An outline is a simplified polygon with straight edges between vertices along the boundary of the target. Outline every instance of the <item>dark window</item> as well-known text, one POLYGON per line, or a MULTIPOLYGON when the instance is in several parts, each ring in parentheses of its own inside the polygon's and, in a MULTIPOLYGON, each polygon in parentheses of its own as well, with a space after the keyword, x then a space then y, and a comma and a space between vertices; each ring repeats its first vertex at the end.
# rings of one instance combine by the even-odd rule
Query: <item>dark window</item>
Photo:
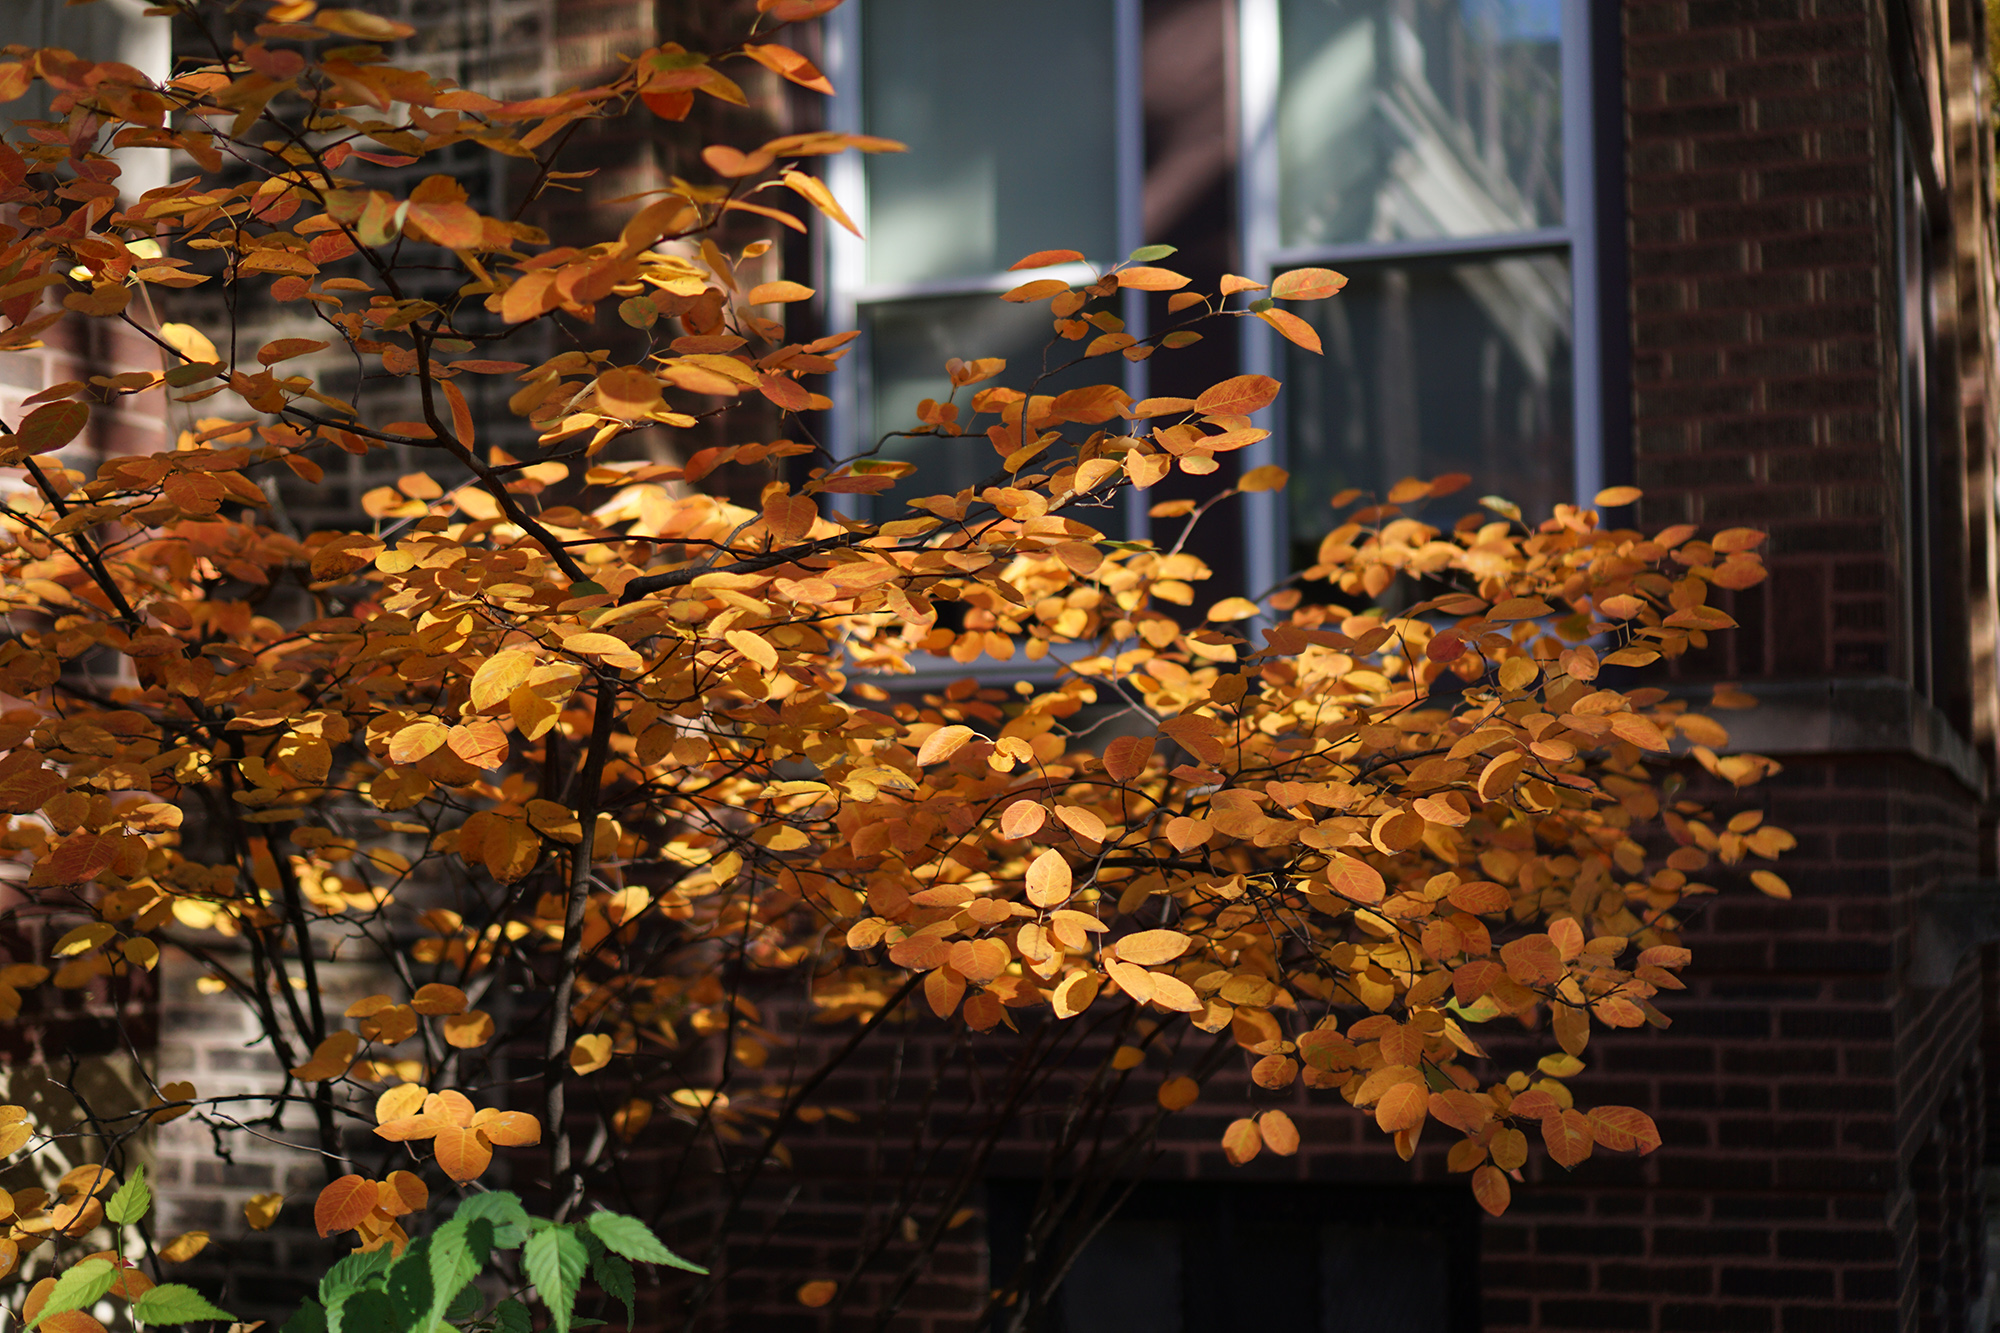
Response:
MULTIPOLYGON (((1046 1308, 1032 1313, 1026 1329, 1039 1333, 1470 1333, 1478 1326, 1476 1271, 1478 1224, 1470 1196, 1462 1189, 1199 1183, 1141 1185, 1080 1253, 1046 1308)), ((1006 1181, 989 1186, 991 1269, 996 1286, 1021 1271, 1037 1185, 1006 1181)))

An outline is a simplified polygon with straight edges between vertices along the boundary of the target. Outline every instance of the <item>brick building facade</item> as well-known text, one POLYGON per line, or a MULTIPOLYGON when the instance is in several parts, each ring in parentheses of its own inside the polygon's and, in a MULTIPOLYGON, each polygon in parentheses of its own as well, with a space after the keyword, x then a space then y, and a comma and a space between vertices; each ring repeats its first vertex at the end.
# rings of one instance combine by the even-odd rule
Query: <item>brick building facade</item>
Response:
MULTIPOLYGON (((1397 428, 1395 333, 1434 307, 1504 324, 1496 306, 1557 293, 1550 324, 1486 343, 1522 426, 1486 437, 1502 483, 1568 495, 1627 478, 1645 487, 1640 523, 1754 524, 1770 533, 1771 580, 1736 600, 1745 629, 1684 669, 1685 687, 1740 681, 1762 707, 1728 717, 1740 745, 1781 757, 1788 768, 1755 798, 1798 837, 1790 903, 1727 892, 1690 932, 1697 960, 1669 1030, 1596 1040, 1579 1095, 1648 1109, 1667 1146, 1646 1160, 1592 1160, 1568 1175, 1537 1161, 1505 1219, 1480 1216, 1433 1143, 1406 1166, 1338 1102, 1289 1103, 1307 1144, 1297 1156, 1228 1168, 1216 1141, 1248 1084, 1214 1079, 1077 1279, 1068 1328, 1345 1327, 1335 1307, 1380 1329, 1985 1331, 2000 1309, 1987 1258, 1989 1118, 2000 1105, 2000 985, 1991 786, 2000 728, 1996 658, 1994 185, 1984 9, 1972 0, 1385 0, 1105 0, 1099 28, 1077 27, 1116 75, 1098 151, 1110 204, 1063 221, 1122 243, 1168 241, 1198 282, 1316 252, 1354 277, 1354 386, 1298 384, 1305 407, 1279 431, 1292 471, 1431 463, 1437 439, 1412 426, 1407 460, 1338 453, 1343 411, 1387 439, 1397 428), (1501 221, 1340 232, 1339 207, 1288 214, 1289 158, 1327 109, 1304 94, 1346 65, 1284 62, 1272 44, 1284 23, 1321 24, 1333 54, 1364 18, 1382 70, 1367 113, 1404 128, 1437 111, 1470 164, 1448 208, 1501 221), (1451 90, 1477 95, 1477 64, 1421 43, 1426 23, 1488 11, 1537 89, 1563 129, 1524 136, 1453 105, 1451 90), (1227 1243, 1229 1262, 1184 1271, 1177 1256, 1195 1217, 1227 1243), (1366 1287, 1385 1293, 1373 1308, 1331 1295, 1366 1287)), ((901 1162, 876 1131, 829 1118, 798 1148, 797 1173, 772 1188, 773 1230, 733 1275, 721 1310, 731 1328, 801 1329, 839 1322, 791 1299, 798 1273, 845 1272, 864 1233, 867 1187, 901 1162)), ((377 6, 417 22, 469 82, 500 79, 510 96, 585 79, 608 59, 683 32, 700 7, 601 0, 494 0, 446 6, 377 6)), ((925 345, 933 312, 991 287, 978 263, 886 281, 833 241, 787 268, 819 267, 828 302, 799 318, 870 328, 834 438, 896 405, 894 348, 925 345)), ((895 1325, 937 1333, 970 1326, 1040 1165, 1030 1122, 996 1153, 972 1220, 950 1232, 895 1325)), ((189 1138, 161 1144, 168 1210, 187 1224, 232 1217, 241 1196, 284 1184, 282 1161, 223 1171, 189 1138)), ((1208 562, 1248 587, 1281 562, 1311 516, 1254 508, 1209 530, 1208 562)), ((198 1030, 199 1000, 169 977, 159 1076, 227 1074, 232 1051, 198 1030)), ((1286 373, 1276 348, 1218 337, 1150 374, 1151 393, 1250 367, 1286 373)), ((828 1084, 825 1100, 905 1121, 917 1114, 889 1054, 828 1084)), ((889 15, 893 0, 848 0, 816 54, 840 83, 866 75, 867 6, 889 15)), ((674 167, 669 150, 606 142, 603 198, 638 190, 674 167)), ((1356 176, 1338 190, 1375 189, 1377 223, 1421 195, 1356 176)), ((374 482, 358 474, 312 498, 338 507, 374 482)), ((1060 7, 1017 0, 1021 24, 1053 21, 1060 7)), ((832 110, 858 126, 875 112, 861 95, 832 110)), ((891 1282, 864 1274, 851 1311, 891 1282)))

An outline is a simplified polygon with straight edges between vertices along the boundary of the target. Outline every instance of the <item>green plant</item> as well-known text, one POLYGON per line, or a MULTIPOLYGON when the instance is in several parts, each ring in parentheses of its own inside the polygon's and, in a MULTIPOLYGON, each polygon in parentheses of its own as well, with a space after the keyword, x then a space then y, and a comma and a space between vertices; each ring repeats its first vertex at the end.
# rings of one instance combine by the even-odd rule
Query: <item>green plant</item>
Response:
POLYGON ((412 1240, 398 1255, 388 1246, 353 1252, 336 1263, 319 1283, 317 1299, 308 1299, 284 1326, 283 1333, 425 1333, 446 1327, 502 1333, 527 1333, 533 1324, 522 1294, 531 1286, 557 1333, 600 1322, 576 1317, 575 1308, 587 1275, 602 1292, 625 1305, 628 1322, 636 1322, 633 1263, 661 1264, 698 1273, 707 1271, 675 1255, 637 1218, 603 1210, 568 1224, 529 1215, 516 1194, 495 1190, 470 1197, 435 1231, 412 1240), (514 1284, 511 1293, 487 1308, 487 1296, 477 1281, 490 1273, 514 1284), (517 1260, 498 1257, 519 1250, 517 1260))

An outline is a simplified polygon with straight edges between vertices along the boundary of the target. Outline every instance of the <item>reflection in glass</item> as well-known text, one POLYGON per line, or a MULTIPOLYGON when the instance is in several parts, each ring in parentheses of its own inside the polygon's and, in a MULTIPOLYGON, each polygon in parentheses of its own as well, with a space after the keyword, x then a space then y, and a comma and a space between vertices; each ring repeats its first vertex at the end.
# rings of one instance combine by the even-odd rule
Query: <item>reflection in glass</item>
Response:
POLYGON ((1102 260, 1114 254, 1116 236, 1116 129, 1112 0, 1011 0, 1005 5, 940 3, 936 0, 866 0, 862 15, 866 131, 906 143, 908 153, 871 155, 867 162, 868 283, 900 284, 997 272, 1036 249, 1069 248, 1102 260))
MULTIPOLYGON (((1115 379, 1117 358, 1098 359, 1040 379, 1041 366, 1060 367, 1081 357, 1083 343, 1054 339, 1047 305, 1007 304, 991 293, 965 296, 903 300, 862 307, 861 318, 870 382, 867 419, 860 441, 865 448, 886 432, 918 426, 917 407, 926 397, 943 403, 953 390, 943 366, 949 358, 1002 357, 1009 368, 998 379, 957 391, 960 423, 970 421, 970 399, 977 390, 996 383, 1025 392, 1054 393, 1104 380, 1107 370, 1115 379)), ((951 492, 990 482, 1001 463, 985 434, 954 437, 927 436, 889 440, 879 456, 918 463, 919 471, 875 503, 876 515, 895 518, 908 498, 951 492)), ((981 431, 996 419, 988 416, 977 423, 981 431)))
POLYGON ((1556 502, 1573 501, 1570 284, 1567 261, 1558 255, 1540 254, 1471 261, 1434 260, 1348 267, 1349 286, 1335 299, 1297 307, 1323 338, 1323 357, 1291 349, 1286 380, 1286 445, 1292 478, 1288 487, 1294 560, 1309 564, 1320 538, 1334 525, 1330 497, 1348 487, 1383 496, 1399 478, 1463 472, 1474 479, 1461 496, 1425 511, 1433 520, 1472 508, 1478 496, 1497 493, 1518 503, 1531 521, 1548 515, 1556 502))
POLYGON ((1563 213, 1559 36, 1561 0, 1281 0, 1282 81, 1278 109, 1281 244, 1288 246, 1496 234, 1562 225, 1563 213))

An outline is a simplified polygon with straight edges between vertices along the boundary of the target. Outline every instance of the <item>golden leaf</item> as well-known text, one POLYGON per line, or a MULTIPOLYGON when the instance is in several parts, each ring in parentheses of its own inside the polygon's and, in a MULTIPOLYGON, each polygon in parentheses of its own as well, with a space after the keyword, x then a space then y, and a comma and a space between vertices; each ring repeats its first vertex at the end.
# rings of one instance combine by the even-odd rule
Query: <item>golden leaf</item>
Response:
POLYGON ((284 1200, 283 1193, 261 1193, 250 1197, 243 1203, 243 1215, 248 1226, 257 1231, 268 1230, 278 1219, 284 1200))
POLYGON ((183 1234, 161 1245, 157 1251, 161 1259, 170 1263, 182 1263, 191 1260, 208 1246, 210 1236, 206 1231, 195 1230, 183 1234))
POLYGON ((290 1070, 293 1077, 309 1082, 331 1080, 343 1077, 350 1069, 359 1046, 359 1036, 355 1032, 344 1030, 334 1033, 320 1042, 307 1062, 290 1070))
POLYGON ((609 1063, 612 1053, 612 1038, 605 1034, 587 1034, 577 1038, 570 1055, 570 1065, 573 1071, 580 1075, 588 1074, 604 1067, 609 1063))
POLYGON ((1071 868, 1061 854, 1052 848, 1043 852, 1030 863, 1026 877, 1027 897, 1035 906, 1046 908, 1058 906, 1071 896, 1073 885, 1071 868))

